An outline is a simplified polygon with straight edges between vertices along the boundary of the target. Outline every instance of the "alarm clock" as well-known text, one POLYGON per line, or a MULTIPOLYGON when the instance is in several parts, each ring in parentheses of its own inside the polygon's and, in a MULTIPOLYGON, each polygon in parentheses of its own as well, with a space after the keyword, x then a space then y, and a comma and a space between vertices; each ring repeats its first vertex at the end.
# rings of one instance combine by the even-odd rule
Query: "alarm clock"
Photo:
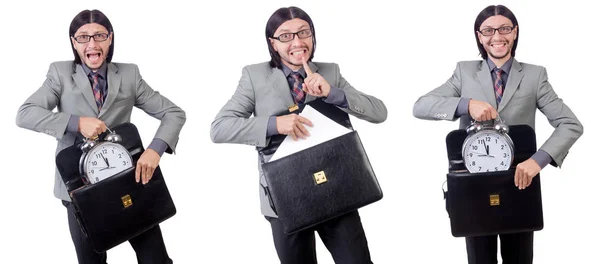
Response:
POLYGON ((94 184, 117 174, 133 166, 133 161, 130 152, 123 146, 120 143, 123 138, 115 132, 108 129, 110 133, 101 141, 98 137, 85 140, 81 147, 82 153, 79 163, 80 174, 89 184, 94 184))
POLYGON ((470 126, 466 128, 467 136, 463 142, 462 151, 464 165, 470 173, 475 173, 501 171, 508 170, 512 164, 514 157, 514 145, 512 140, 508 134, 509 129, 499 117, 493 120, 482 122, 472 121, 470 126))

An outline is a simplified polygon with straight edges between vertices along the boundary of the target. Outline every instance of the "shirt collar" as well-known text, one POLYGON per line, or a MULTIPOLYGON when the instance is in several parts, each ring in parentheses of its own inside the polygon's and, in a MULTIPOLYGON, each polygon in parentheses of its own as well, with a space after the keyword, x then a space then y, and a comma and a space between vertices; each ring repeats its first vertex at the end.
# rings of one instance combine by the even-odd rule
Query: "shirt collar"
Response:
MULTIPOLYGON (((97 71, 102 78, 106 80, 107 68, 107 64, 105 61, 100 68, 97 71)), ((86 76, 89 76, 90 72, 92 72, 93 71, 84 64, 86 63, 82 63, 81 65, 83 69, 86 74, 86 76)))
MULTIPOLYGON (((500 68, 504 72, 508 74, 509 73, 512 66, 513 59, 512 55, 511 58, 503 64, 500 68)), ((490 72, 494 70, 496 67, 496 66, 491 60, 488 55, 487 62, 490 72)))
MULTIPOLYGON (((282 63, 282 72, 283 70, 285 77, 290 76, 290 75, 293 71, 288 67, 286 65, 282 63)), ((306 74, 304 69, 302 66, 297 72, 304 78, 306 78, 306 74)))

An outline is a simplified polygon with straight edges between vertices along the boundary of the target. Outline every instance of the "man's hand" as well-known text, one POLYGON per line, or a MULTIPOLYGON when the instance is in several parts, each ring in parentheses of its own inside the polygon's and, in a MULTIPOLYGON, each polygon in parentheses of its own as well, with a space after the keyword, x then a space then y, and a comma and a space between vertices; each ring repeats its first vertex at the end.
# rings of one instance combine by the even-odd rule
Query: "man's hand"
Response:
POLYGON ((468 111, 470 115, 474 120, 479 121, 483 121, 494 120, 497 116, 498 114, 496 110, 489 103, 482 101, 475 100, 471 99, 469 102, 468 107, 468 111))
POLYGON ((106 131, 107 128, 104 122, 96 118, 92 117, 80 117, 78 127, 78 131, 86 138, 93 138, 91 139, 97 138, 98 135, 106 131))
POLYGON ((137 162, 135 173, 135 178, 136 182, 139 182, 141 178, 143 184, 147 184, 152 177, 155 170, 158 165, 160 160, 160 156, 157 152, 152 149, 146 149, 139 158, 137 162))
POLYGON ((276 124, 278 133, 281 134, 290 135, 295 141, 298 138, 306 138, 310 134, 304 126, 304 124, 311 126, 313 125, 311 121, 303 117, 296 114, 288 114, 290 115, 280 116, 276 117, 276 124))
POLYGON ((515 186, 522 190, 529 186, 536 175, 542 170, 535 160, 529 158, 529 159, 517 165, 515 175, 514 182, 515 180, 515 186))
POLYGON ((307 78, 304 79, 303 87, 303 91, 313 96, 318 97, 327 97, 329 94, 331 86, 329 84, 321 75, 317 73, 313 73, 309 66, 308 66, 306 57, 303 57, 302 60, 304 69, 307 74, 307 78))

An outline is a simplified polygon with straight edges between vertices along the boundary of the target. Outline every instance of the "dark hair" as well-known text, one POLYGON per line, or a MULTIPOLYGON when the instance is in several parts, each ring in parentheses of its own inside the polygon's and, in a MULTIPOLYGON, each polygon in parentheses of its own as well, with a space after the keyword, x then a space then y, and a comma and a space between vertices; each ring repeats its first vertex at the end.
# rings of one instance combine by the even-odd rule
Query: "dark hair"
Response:
MULTIPOLYGON (((481 11, 477 17, 475 21, 474 28, 474 32, 476 41, 481 57, 486 61, 488 57, 487 51, 484 49, 483 44, 480 43, 478 36, 478 31, 482 23, 487 19, 492 16, 499 15, 503 16, 507 18, 512 22, 514 27, 518 26, 517 20, 514 14, 506 7, 502 5, 490 5, 481 11)), ((515 57, 516 50, 519 38, 518 35, 519 35, 520 27, 517 31, 517 35, 512 48, 511 53, 512 57, 515 57)))
POLYGON ((284 23, 289 20, 296 18, 302 19, 308 23, 312 32, 312 37, 313 43, 312 52, 310 57, 307 61, 311 61, 314 55, 316 48, 316 42, 314 26, 312 21, 308 14, 301 9, 294 6, 285 8, 281 8, 277 10, 272 14, 267 23, 265 33, 269 51, 271 58, 269 65, 273 68, 277 68, 281 69, 281 58, 277 52, 271 45, 270 38, 274 36, 275 31, 284 23))
MULTIPOLYGON (((82 62, 71 40, 71 39, 79 28, 84 25, 90 23, 95 23, 99 24, 103 26, 107 29, 109 34, 113 33, 112 25, 110 21, 101 11, 97 10, 83 10, 73 18, 69 28, 69 38, 71 46, 73 51, 74 57, 74 62, 77 64, 81 64, 82 62)), ((106 59, 107 62, 111 62, 113 54, 114 48, 114 34, 113 34, 111 43, 106 59)))

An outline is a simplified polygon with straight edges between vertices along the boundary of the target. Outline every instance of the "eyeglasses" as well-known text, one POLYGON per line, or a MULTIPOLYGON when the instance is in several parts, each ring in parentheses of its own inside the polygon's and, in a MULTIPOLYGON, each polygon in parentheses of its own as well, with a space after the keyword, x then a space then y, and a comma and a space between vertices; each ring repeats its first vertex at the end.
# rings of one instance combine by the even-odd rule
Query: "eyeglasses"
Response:
POLYGON ((295 33, 285 33, 281 34, 277 37, 272 37, 270 38, 277 39, 281 42, 285 43, 286 42, 292 41, 295 37, 297 35, 300 39, 304 39, 312 36, 312 31, 309 29, 304 29, 306 30, 302 30, 295 33))
POLYGON ((85 43, 89 42, 92 37, 94 39, 94 41, 99 42, 106 41, 108 38, 109 34, 105 33, 97 33, 99 34, 89 35, 81 35, 74 37, 75 41, 79 43, 85 43))
POLYGON ((497 30, 499 34, 505 35, 511 33, 514 28, 515 27, 507 26, 502 26, 504 27, 494 28, 485 28, 481 30, 477 31, 479 32, 484 36, 490 36, 494 35, 497 30))

